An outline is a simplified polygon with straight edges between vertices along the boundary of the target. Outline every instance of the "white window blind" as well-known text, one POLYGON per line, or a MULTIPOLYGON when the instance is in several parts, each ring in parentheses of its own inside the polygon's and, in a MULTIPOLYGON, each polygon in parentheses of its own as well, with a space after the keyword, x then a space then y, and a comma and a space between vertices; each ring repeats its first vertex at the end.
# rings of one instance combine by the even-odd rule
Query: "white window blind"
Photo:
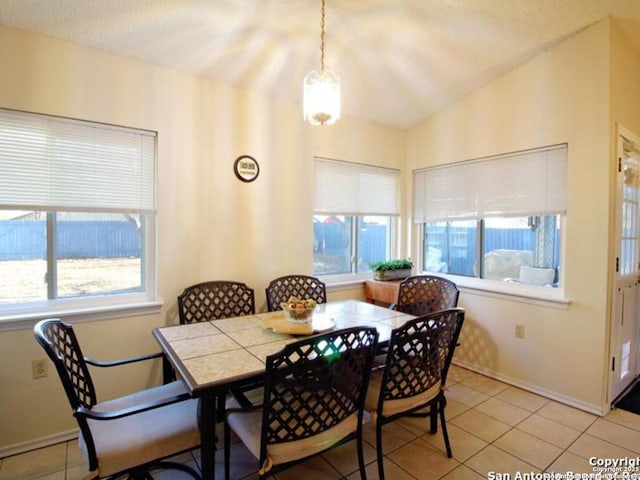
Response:
POLYGON ((563 145, 519 152, 422 170, 414 171, 414 222, 419 223, 493 217, 548 215, 565 213, 566 207, 567 159, 567 144, 563 145))
POLYGON ((332 160, 315 158, 315 213, 328 215, 335 214, 359 216, 370 215, 399 215, 399 205, 398 170, 332 160))
POLYGON ((155 212, 155 133, 95 123, 0 109, 0 206, 7 208, 17 207, 36 210, 133 212, 150 213, 155 212))

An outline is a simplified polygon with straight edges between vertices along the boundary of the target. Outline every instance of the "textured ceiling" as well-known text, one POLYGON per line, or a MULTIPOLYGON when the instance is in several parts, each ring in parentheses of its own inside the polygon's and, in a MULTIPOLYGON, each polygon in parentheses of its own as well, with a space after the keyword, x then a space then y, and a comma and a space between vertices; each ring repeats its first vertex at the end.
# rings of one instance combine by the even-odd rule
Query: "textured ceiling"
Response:
MULTIPOLYGON (((632 43, 640 50, 640 0, 326 0, 326 66, 341 76, 344 113, 384 124, 407 128, 569 35, 610 15, 616 20, 632 43)), ((282 100, 300 103, 303 77, 310 70, 319 68, 320 32, 320 0, 0 0, 0 24, 67 40, 77 44, 108 51, 261 91, 282 100)))

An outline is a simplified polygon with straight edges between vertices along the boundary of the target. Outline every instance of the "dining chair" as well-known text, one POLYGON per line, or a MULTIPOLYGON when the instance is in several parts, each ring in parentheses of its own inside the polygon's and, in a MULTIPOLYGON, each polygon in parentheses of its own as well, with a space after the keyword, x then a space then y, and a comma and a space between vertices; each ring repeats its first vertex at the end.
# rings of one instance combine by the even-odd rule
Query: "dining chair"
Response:
MULTIPOLYGON (((189 286, 177 297, 179 318, 181 324, 199 323, 255 314, 255 301, 254 290, 242 282, 230 281, 208 281, 189 286)), ((252 390, 261 388, 261 381, 254 384, 245 386, 241 388, 233 388, 229 391, 245 406, 253 404, 252 400, 257 395, 247 393, 252 390)), ((218 394, 217 405, 218 421, 222 421, 225 401, 225 392, 218 394)), ((261 396, 259 391, 257 396, 261 396)))
POLYGON ((170 457, 196 448, 201 443, 197 420, 197 400, 191 399, 182 382, 178 381, 98 403, 96 391, 88 366, 112 367, 160 357, 160 353, 107 362, 100 362, 84 357, 72 326, 57 319, 46 319, 37 323, 34 328, 34 334, 37 341, 44 349, 55 366, 80 429, 79 446, 83 456, 89 467, 89 473, 83 478, 88 479, 116 478, 126 473, 131 480, 151 479, 150 470, 158 468, 180 470, 199 480, 199 474, 187 465, 165 460, 170 457))
POLYGON ((410 320, 392 331, 384 365, 375 368, 370 380, 365 406, 375 420, 377 457, 379 480, 384 480, 383 452, 382 447, 382 427, 402 417, 413 416, 430 417, 430 429, 432 434, 437 433, 437 418, 439 414, 447 455, 451 459, 452 453, 446 426, 445 413, 446 398, 444 394, 447 374, 464 320, 464 309, 453 308, 439 311, 410 320))
POLYGON ((311 299, 319 303, 327 303, 326 286, 322 281, 315 277, 311 276, 297 274, 279 277, 271 281, 266 288, 267 310, 272 311, 281 310, 281 304, 286 302, 292 296, 302 299, 311 299))
POLYGON ((435 312, 444 309, 457 307, 459 291, 455 283, 442 277, 427 275, 411 276, 400 282, 398 289, 398 296, 396 302, 389 307, 399 311, 418 316, 435 312))
POLYGON ((229 455, 230 429, 234 432, 259 462, 258 476, 261 480, 299 462, 352 439, 356 439, 358 461, 361 478, 366 479, 362 441, 363 406, 378 336, 376 329, 372 327, 354 327, 305 338, 287 345, 279 352, 268 356, 266 360, 266 374, 263 407, 259 409, 237 409, 232 400, 228 402, 224 427, 225 451, 225 480, 229 479, 229 455))
POLYGON ((254 290, 244 283, 232 281, 209 281, 188 286, 177 298, 180 323, 185 324, 222 319, 255 314, 254 290))

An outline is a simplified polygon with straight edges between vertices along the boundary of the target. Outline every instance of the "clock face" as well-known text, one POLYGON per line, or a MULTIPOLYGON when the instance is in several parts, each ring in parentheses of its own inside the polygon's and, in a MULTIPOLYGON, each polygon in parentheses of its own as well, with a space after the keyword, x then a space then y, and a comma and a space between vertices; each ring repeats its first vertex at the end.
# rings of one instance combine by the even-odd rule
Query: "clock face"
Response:
POLYGON ((238 179, 244 182, 251 182, 255 180, 258 176, 260 171, 258 162, 251 156, 244 155, 237 158, 234 163, 234 172, 238 179))

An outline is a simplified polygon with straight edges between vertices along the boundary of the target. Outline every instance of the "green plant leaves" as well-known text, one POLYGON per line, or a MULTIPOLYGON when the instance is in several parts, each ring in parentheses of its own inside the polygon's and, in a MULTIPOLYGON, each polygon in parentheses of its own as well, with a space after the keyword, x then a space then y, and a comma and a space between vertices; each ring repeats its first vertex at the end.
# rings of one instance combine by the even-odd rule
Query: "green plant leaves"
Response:
POLYGON ((374 262, 370 263, 369 266, 372 271, 389 270, 393 270, 412 269, 413 265, 412 259, 409 258, 405 259, 398 259, 386 261, 374 262))

